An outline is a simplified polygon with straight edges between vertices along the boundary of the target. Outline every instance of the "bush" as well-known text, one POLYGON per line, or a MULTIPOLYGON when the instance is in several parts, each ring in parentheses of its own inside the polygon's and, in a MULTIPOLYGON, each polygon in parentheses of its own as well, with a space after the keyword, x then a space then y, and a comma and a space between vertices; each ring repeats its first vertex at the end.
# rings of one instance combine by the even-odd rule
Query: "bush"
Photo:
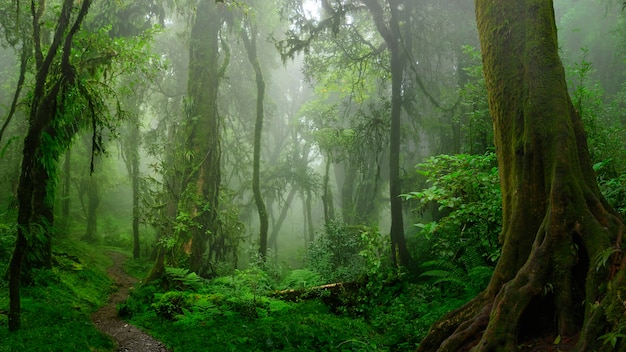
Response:
POLYGON ((318 234, 316 238, 310 245, 305 254, 305 267, 318 273, 322 279, 328 282, 334 282, 353 281, 365 274, 365 262, 360 253, 364 248, 361 239, 362 227, 350 226, 338 220, 333 220, 326 227, 324 232, 318 234))

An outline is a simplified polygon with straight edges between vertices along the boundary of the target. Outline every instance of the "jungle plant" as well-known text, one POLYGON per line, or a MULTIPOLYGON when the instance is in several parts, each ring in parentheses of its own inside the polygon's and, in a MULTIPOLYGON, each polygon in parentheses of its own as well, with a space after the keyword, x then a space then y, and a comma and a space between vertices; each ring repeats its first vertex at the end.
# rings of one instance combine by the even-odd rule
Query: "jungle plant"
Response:
POLYGON ((351 281, 355 280, 364 274, 364 259, 360 254, 362 249, 361 240, 361 228, 347 225, 339 220, 332 220, 325 226, 325 231, 317 235, 315 241, 310 244, 305 256, 305 266, 310 269, 318 273, 324 279, 329 282, 351 281))
POLYGON ((419 236, 425 239, 432 257, 470 270, 476 266, 493 266, 499 257, 498 235, 501 229, 501 199, 495 153, 487 153, 483 155, 441 155, 429 158, 423 163, 418 165, 418 172, 426 177, 431 186, 421 191, 405 194, 404 199, 419 200, 418 210, 423 214, 431 207, 437 207, 433 212, 434 221, 415 224, 419 229, 419 236))

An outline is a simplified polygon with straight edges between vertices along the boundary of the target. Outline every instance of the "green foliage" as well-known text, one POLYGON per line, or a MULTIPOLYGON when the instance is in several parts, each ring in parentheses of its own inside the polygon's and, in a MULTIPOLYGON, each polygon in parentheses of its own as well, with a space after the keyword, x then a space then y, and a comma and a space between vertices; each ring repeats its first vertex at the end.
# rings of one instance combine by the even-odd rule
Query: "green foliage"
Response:
POLYGON ((324 284, 325 283, 321 276, 316 272, 306 269, 297 269, 290 272, 281 282, 279 286, 282 289, 294 289, 312 287, 324 284))
POLYGON ((364 259, 360 254, 364 248, 361 241, 362 228, 348 225, 338 220, 333 220, 326 227, 324 232, 317 234, 314 242, 310 244, 305 255, 305 267, 318 273, 326 282, 334 282, 353 281, 365 274, 364 259))
POLYGON ((474 266, 471 262, 464 262, 467 266, 461 267, 451 262, 443 260, 432 260, 421 264, 421 269, 425 270, 420 276, 427 278, 434 285, 440 285, 444 288, 452 292, 458 292, 465 297, 472 297, 481 292, 487 285, 493 272, 493 267, 483 265, 479 265, 474 266))
MULTIPOLYGON (((16 230, 15 226, 11 226, 4 224, 0 223, 0 263, 8 263, 10 258, 13 245, 15 241, 16 230)), ((4 272, 4 264, 0 264, 0 272, 4 272)))
POLYGON ((466 77, 466 81, 460 92, 464 109, 461 110, 463 114, 457 117, 462 135, 462 141, 461 150, 470 154, 479 153, 483 153, 489 148, 493 146, 493 128, 487 100, 487 90, 483 76, 482 65, 482 57, 480 51, 476 48, 469 45, 465 45, 462 50, 469 62, 466 68, 463 69, 466 77))
POLYGON ((204 280, 195 273, 191 272, 187 269, 183 268, 173 268, 167 267, 164 274, 161 279, 161 283, 165 290, 190 290, 195 291, 199 290, 202 286, 204 280))
MULTIPOLYGON (((114 347, 110 338, 96 330, 95 326, 90 323, 91 313, 106 302, 112 285, 105 273, 105 269, 110 263, 101 250, 89 247, 81 243, 55 242, 54 252, 77 254, 79 263, 68 255, 54 254, 53 259, 53 268, 33 271, 31 284, 22 287, 22 326, 20 330, 9 333, 6 328, 7 316, 0 313, 0 352, 22 351, 109 351, 114 347)), ((8 308, 8 289, 4 284, 0 284, 0 312, 5 312, 8 308)))
POLYGON ((458 266, 478 266, 485 265, 492 266, 499 257, 498 235, 501 229, 501 200, 496 157, 493 152, 482 155, 442 155, 429 158, 417 167, 419 172, 426 176, 430 187, 418 192, 411 192, 403 196, 407 199, 419 200, 418 210, 424 212, 433 205, 438 208, 434 215, 440 219, 424 224, 415 224, 420 230, 419 234, 426 240, 424 246, 430 249, 429 256, 453 263, 458 266), (478 263, 475 259, 476 253, 481 259, 478 263))

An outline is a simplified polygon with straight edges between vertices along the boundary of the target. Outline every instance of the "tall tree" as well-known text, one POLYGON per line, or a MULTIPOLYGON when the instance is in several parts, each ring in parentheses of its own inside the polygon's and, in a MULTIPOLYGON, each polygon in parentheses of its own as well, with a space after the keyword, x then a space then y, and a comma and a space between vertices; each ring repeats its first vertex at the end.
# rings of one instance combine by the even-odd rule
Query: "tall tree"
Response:
POLYGON ((268 230, 269 224, 266 206, 261 193, 260 178, 261 141, 263 128, 264 112, 265 84, 263 72, 259 60, 257 52, 257 43, 256 39, 259 34, 256 24, 253 24, 251 19, 248 16, 244 21, 244 27, 242 30, 241 35, 248 57, 248 59, 254 70, 257 89, 256 110, 256 114, 254 132, 253 159, 253 178, 252 183, 255 203, 259 214, 260 230, 260 237, 259 253, 261 258, 265 259, 267 255, 268 241, 268 230))
POLYGON ((40 246, 43 250, 38 256, 43 265, 49 265, 49 250, 51 245, 53 188, 54 168, 59 156, 68 146, 71 133, 62 129, 72 128, 73 122, 63 122, 63 111, 67 104, 72 104, 65 98, 72 91, 76 92, 76 72, 70 61, 74 35, 78 32, 91 4, 90 0, 83 1, 73 23, 71 17, 74 4, 73 0, 64 0, 51 44, 45 56, 41 48, 39 20, 43 12, 44 3, 31 1, 36 68, 35 84, 31 99, 29 114, 29 127, 24 142, 23 156, 18 191, 18 230, 15 248, 9 266, 9 294, 10 298, 9 317, 9 330, 17 330, 20 326, 20 314, 21 310, 20 291, 21 270, 24 257, 28 253, 36 253, 40 246), (53 64, 60 54, 60 75, 54 75, 53 64))
POLYGON ((391 110, 389 164, 389 191, 391 215, 391 228, 390 232, 393 261, 406 266, 411 263, 411 258, 406 245, 401 195, 400 163, 401 127, 401 120, 403 96, 403 79, 407 65, 407 56, 405 50, 405 45, 402 41, 400 25, 402 8, 404 8, 404 0, 387 0, 390 14, 390 19, 386 22, 384 9, 377 0, 362 0, 372 14, 375 25, 383 38, 391 55, 390 61, 391 79, 391 110))
MULTIPOLYGON (((184 215, 190 219, 188 230, 190 235, 189 242, 191 249, 189 264, 190 269, 201 275, 207 274, 208 268, 204 258, 208 243, 216 243, 219 236, 219 198, 221 177, 220 122, 217 105, 220 76, 224 73, 219 61, 220 38, 219 34, 223 21, 220 7, 223 6, 212 0, 201 0, 197 3, 196 12, 192 22, 189 46, 189 65, 187 95, 188 99, 186 110, 188 121, 188 134, 187 145, 189 165, 185 179, 185 190, 182 200, 183 204, 179 207, 179 216, 184 215)), ((212 251, 219 249, 208 247, 212 251)))
POLYGON ((503 202, 502 254, 488 287, 470 302, 447 315, 433 325, 429 334, 420 345, 419 351, 514 351, 524 340, 545 337, 571 343, 572 351, 613 350, 611 345, 598 338, 609 331, 618 332, 624 321, 624 308, 620 293, 623 289, 626 270, 621 248, 624 229, 624 223, 600 194, 592 167, 581 120, 568 95, 563 67, 558 54, 557 34, 552 1, 538 0, 476 0, 476 14, 483 57, 484 72, 493 122, 503 202))

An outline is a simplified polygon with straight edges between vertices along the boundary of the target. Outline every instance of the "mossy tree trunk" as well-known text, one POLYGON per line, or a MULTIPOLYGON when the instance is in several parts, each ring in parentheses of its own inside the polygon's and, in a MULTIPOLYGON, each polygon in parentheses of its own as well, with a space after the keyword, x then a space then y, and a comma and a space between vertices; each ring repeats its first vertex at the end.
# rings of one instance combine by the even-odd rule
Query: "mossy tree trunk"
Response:
POLYGON ((56 121, 62 118, 64 89, 73 84, 75 77, 75 69, 69 64, 73 38, 80 27, 91 5, 91 0, 84 0, 80 5, 80 9, 71 26, 71 12, 75 2, 71 0, 65 0, 62 4, 60 13, 52 41, 45 55, 41 48, 39 21, 43 12, 43 6, 31 2, 33 21, 33 40, 35 48, 36 73, 28 119, 29 125, 24 142, 22 162, 17 194, 19 207, 17 221, 18 225, 16 243, 9 265, 9 296, 10 300, 8 322, 9 330, 18 330, 21 324, 21 311, 20 286, 22 266, 26 260, 28 266, 49 266, 50 257, 54 191, 55 167, 61 153, 66 150, 72 135, 66 133, 61 137, 56 135, 57 129, 64 124, 56 121), (54 62, 61 51, 59 76, 52 70, 54 62), (41 254, 32 251, 41 248, 45 249, 41 254))
POLYGON ((221 158, 220 141, 220 121, 217 105, 220 75, 219 54, 219 32, 223 21, 218 4, 213 0, 199 0, 191 29, 189 59, 188 86, 187 90, 188 98, 187 114, 189 130, 187 147, 189 163, 189 167, 185 180, 185 190, 178 210, 186 213, 192 223, 188 228, 191 251, 189 259, 189 269, 201 275, 209 273, 205 257, 210 239, 219 237, 218 211, 221 176, 220 163, 221 158))
POLYGON ((620 248, 623 232, 623 222, 600 194, 591 164, 582 123, 568 95, 563 67, 558 55, 558 47, 552 2, 544 0, 476 0, 476 13, 483 57, 483 64, 495 134, 494 138, 498 159, 503 202, 502 254, 487 288, 466 305, 450 313, 434 325, 418 351, 515 351, 525 341, 535 338, 559 339, 569 343, 572 351, 614 350, 597 338, 616 329, 624 315, 623 299, 618 301, 620 315, 615 313, 619 290, 623 290, 624 264, 620 248), (604 254, 608 260, 602 265, 604 254))

